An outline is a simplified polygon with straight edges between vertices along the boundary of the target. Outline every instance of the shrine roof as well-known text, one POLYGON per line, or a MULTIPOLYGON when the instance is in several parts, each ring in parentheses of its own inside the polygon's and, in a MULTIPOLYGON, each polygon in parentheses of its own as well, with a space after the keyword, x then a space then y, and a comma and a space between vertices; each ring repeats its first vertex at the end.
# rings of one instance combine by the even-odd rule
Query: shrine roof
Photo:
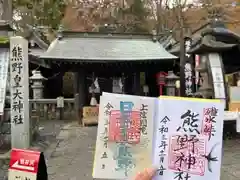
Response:
POLYGON ((166 51, 158 41, 154 40, 152 35, 143 35, 121 34, 103 34, 91 32, 92 33, 67 32, 63 32, 62 37, 54 40, 51 44, 48 49, 44 54, 39 57, 42 59, 51 59, 65 61, 89 61, 94 62, 127 61, 155 60, 161 60, 176 59, 177 57, 173 55, 166 51))
POLYGON ((51 66, 43 59, 39 59, 39 56, 45 52, 46 51, 40 48, 29 48, 29 58, 30 56, 29 61, 30 62, 37 65, 41 66, 45 68, 50 68, 51 66))
POLYGON ((41 55, 46 51, 40 48, 29 48, 29 52, 30 50, 29 54, 30 54, 37 57, 41 56, 41 55))
POLYGON ((210 28, 206 29, 201 33, 201 37, 194 40, 193 40, 189 53, 195 53, 213 52, 226 51, 233 48, 234 47, 239 45, 240 43, 240 36, 237 34, 229 30, 224 27, 216 27, 214 28, 210 28))
POLYGON ((237 46, 237 44, 229 44, 219 41, 213 40, 209 38, 207 37, 209 36, 205 36, 197 42, 191 46, 191 48, 188 52, 188 53, 197 54, 203 53, 212 52, 226 51, 234 47, 235 46, 237 46))
MULTIPOLYGON (((202 31, 197 34, 193 34, 191 38, 192 42, 191 43, 191 48, 186 52, 191 54, 211 52, 227 51, 232 48, 239 45, 240 43, 240 35, 235 33, 228 29, 224 27, 210 27, 210 28, 205 26, 206 29, 202 29, 202 31)), ((179 55, 180 49, 180 42, 176 42, 178 43, 173 44, 169 52, 175 55, 179 55)))

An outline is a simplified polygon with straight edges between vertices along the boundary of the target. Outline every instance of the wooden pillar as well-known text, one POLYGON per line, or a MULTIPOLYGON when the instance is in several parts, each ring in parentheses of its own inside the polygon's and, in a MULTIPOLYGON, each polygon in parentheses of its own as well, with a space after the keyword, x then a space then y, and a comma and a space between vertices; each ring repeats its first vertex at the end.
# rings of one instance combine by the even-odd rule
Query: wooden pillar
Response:
POLYGON ((141 95, 141 91, 140 78, 140 72, 137 72, 133 73, 133 94, 136 95, 141 95))
POLYGON ((63 80, 65 73, 64 73, 59 77, 58 82, 58 84, 60 88, 58 94, 58 96, 63 96, 64 92, 63 91, 63 80))
POLYGON ((79 100, 78 98, 79 102, 79 112, 80 114, 79 123, 83 124, 82 123, 82 118, 83 112, 83 108, 86 103, 85 101, 86 99, 86 74, 84 70, 83 69, 79 69, 78 74, 78 84, 79 84, 78 88, 79 100))
POLYGON ((79 83, 78 72, 74 72, 74 75, 73 80, 74 78, 73 82, 74 80, 73 84, 74 94, 77 94, 78 92, 79 87, 79 83))
POLYGON ((79 102, 79 93, 78 91, 79 87, 79 83, 78 72, 74 72, 74 80, 73 84, 74 92, 74 103, 75 111, 76 119, 79 123, 80 121, 80 113, 79 109, 80 111, 79 102))

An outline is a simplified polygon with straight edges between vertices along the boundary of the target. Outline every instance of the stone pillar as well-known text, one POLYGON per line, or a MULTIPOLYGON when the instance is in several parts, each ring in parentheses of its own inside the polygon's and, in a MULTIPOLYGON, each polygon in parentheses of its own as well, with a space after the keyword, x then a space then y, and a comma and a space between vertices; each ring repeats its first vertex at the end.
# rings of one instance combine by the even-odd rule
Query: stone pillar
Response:
POLYGON ((29 109, 29 72, 28 62, 29 64, 28 55, 28 41, 22 37, 18 36, 10 37, 10 75, 11 91, 10 89, 11 95, 11 140, 12 148, 26 149, 30 147, 31 133, 30 128, 31 128, 30 124, 29 109), (20 68, 16 69, 15 63, 19 63, 19 67, 20 68))
POLYGON ((169 96, 175 96, 176 94, 176 81, 180 79, 180 78, 173 73, 173 71, 168 71, 168 76, 166 76, 166 80, 167 84, 166 82, 167 94, 169 96))
POLYGON ((47 79, 42 76, 40 71, 33 70, 32 73, 33 75, 29 78, 32 83, 32 87, 31 85, 33 92, 33 99, 42 99, 43 97, 43 90, 44 86, 43 85, 43 81, 47 79))

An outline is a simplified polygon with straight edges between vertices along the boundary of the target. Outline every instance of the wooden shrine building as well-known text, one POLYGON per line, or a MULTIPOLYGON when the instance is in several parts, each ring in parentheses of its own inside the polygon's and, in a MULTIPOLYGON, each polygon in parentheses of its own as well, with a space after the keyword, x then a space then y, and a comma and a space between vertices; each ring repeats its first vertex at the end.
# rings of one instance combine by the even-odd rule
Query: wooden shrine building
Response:
MULTIPOLYGON (((79 32, 65 31, 60 33, 56 39, 51 44, 46 52, 39 57, 49 63, 54 71, 68 72, 69 71, 75 72, 74 79, 74 94, 79 95, 79 106, 80 110, 84 106, 89 105, 92 96, 95 96, 98 102, 101 92, 112 92, 139 95, 143 95, 147 93, 150 96, 159 96, 159 91, 156 78, 156 74, 161 71, 169 71, 174 69, 174 62, 177 58, 177 57, 167 52, 158 41, 158 37, 147 34, 123 34, 91 32, 79 32), (94 87, 95 91, 91 91, 91 87, 94 87)), ((61 89, 60 85, 59 87, 55 87, 55 89, 61 89)))

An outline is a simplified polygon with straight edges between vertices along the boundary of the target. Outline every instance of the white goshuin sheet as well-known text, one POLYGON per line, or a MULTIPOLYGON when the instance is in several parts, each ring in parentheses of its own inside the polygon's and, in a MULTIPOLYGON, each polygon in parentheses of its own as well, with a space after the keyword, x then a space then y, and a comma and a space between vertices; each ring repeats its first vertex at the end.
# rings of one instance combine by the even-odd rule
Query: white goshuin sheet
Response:
POLYGON ((153 179, 156 180, 220 180, 220 176, 222 155, 222 140, 223 128, 224 108, 224 104, 217 100, 209 100, 189 98, 166 97, 162 96, 157 106, 155 123, 154 148, 153 161, 155 166, 159 167, 158 175, 153 179), (212 151, 211 156, 213 161, 208 162, 206 156, 212 151), (189 110, 189 116, 181 119, 181 116, 189 110), (212 127, 211 139, 209 137, 209 133, 212 127), (192 121, 192 116, 196 121, 192 121), (211 117, 214 117, 212 122, 211 117), (163 168, 163 171, 159 170, 163 168))
MULTIPOLYGON (((152 154, 152 146, 153 126, 154 110, 156 98, 152 98, 135 96, 123 95, 107 93, 103 93, 100 99, 98 128, 97 138, 93 171, 93 178, 114 179, 130 179, 138 172, 145 168, 147 166, 151 166, 152 164, 151 158, 152 154), (146 121, 147 125, 146 130, 147 134, 140 134, 140 142, 135 144, 127 144, 128 148, 127 152, 123 150, 124 148, 120 145, 125 143, 117 143, 113 141, 109 140, 108 132, 110 131, 110 126, 111 121, 115 121, 114 118, 110 118, 110 116, 106 114, 106 108, 111 106, 110 110, 113 116, 116 112, 120 110, 120 101, 128 102, 132 102, 133 106, 132 111, 139 112, 141 108, 142 104, 147 105, 146 121), (107 147, 103 144, 107 137, 107 147)), ((130 120, 140 118, 139 114, 130 120)))

